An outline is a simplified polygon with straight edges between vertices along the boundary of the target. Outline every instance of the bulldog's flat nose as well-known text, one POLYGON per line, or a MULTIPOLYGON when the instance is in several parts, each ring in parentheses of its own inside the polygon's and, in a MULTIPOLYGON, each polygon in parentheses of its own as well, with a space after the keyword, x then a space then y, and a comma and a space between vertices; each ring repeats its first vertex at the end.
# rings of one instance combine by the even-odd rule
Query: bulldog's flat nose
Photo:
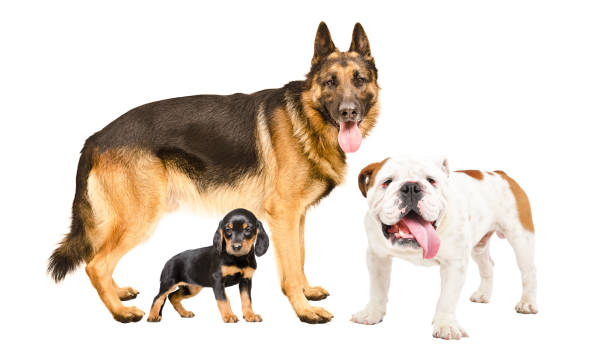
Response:
POLYGON ((344 102, 340 104, 339 109, 339 114, 341 118, 345 120, 352 121, 357 120, 359 117, 359 113, 357 108, 357 104, 354 102, 344 102))
POLYGON ((238 251, 242 248, 242 244, 232 244, 232 248, 234 251, 238 251))
POLYGON ((414 182, 408 182, 403 185, 400 189, 401 193, 407 196, 412 195, 414 198, 419 199, 423 196, 422 194, 422 190, 418 183, 414 182))

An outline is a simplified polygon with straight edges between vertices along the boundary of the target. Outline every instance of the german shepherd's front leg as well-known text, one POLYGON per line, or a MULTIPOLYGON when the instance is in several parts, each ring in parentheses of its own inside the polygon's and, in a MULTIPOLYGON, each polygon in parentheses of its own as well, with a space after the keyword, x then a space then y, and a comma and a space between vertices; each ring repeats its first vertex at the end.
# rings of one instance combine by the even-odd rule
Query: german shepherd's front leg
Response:
POLYGON ((325 323, 331 320, 333 316, 323 308, 311 306, 305 296, 303 289, 302 277, 303 277, 301 258, 302 259, 300 239, 300 218, 305 212, 305 210, 295 208, 290 202, 280 201, 276 201, 268 210, 268 221, 270 225, 273 240, 279 269, 278 268, 283 292, 288 298, 294 310, 301 321, 309 323, 325 323))
POLYGON ((304 237, 305 229, 305 213, 303 213, 300 218, 299 236, 300 238, 301 262, 301 280, 304 293, 307 299, 315 301, 322 300, 329 296, 329 292, 322 287, 317 286, 311 287, 306 277, 304 269, 305 259, 305 242, 304 237))

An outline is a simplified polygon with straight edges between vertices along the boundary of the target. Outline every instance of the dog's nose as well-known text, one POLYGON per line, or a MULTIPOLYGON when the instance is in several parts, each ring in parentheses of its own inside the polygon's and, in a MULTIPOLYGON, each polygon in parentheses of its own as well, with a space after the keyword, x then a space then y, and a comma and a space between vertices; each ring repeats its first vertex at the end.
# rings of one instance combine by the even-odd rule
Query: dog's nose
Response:
POLYGON ((242 244, 232 244, 232 248, 234 251, 238 251, 242 248, 242 244))
POLYGON ((344 102, 340 104, 339 109, 339 114, 342 119, 346 121, 354 121, 358 119, 359 117, 359 113, 356 102, 344 102))
POLYGON ((422 197, 422 190, 418 183, 414 182, 410 182, 403 184, 400 190, 401 193, 407 196, 411 194, 414 198, 419 199, 422 197))

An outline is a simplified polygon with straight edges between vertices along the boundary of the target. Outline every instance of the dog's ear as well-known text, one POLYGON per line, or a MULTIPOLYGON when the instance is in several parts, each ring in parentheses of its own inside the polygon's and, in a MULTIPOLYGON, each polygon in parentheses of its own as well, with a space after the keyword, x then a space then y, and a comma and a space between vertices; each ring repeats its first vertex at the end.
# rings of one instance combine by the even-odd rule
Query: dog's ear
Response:
POLYGON ((369 164, 369 165, 362 169, 358 177, 358 185, 361 192, 364 197, 367 197, 367 191, 373 186, 376 175, 380 169, 389 158, 387 158, 382 161, 369 164))
POLYGON ((221 255, 223 247, 224 239, 222 227, 223 225, 223 221, 220 221, 216 232, 215 233, 213 240, 213 246, 215 249, 218 255, 221 255))
POLYGON ((255 253, 258 257, 264 255, 268 249, 269 245, 269 239, 267 234, 264 228, 262 223, 258 219, 257 224, 258 233, 255 248, 255 253))
POLYGON ((448 160, 446 157, 442 156, 438 158, 440 167, 442 170, 446 175, 447 176, 449 176, 450 171, 449 170, 448 160))
POLYGON ((331 35, 327 26, 324 22, 320 22, 316 35, 314 46, 314 54, 311 63, 313 66, 319 62, 330 54, 336 50, 336 48, 332 40, 331 35))
POLYGON ((352 36, 352 40, 349 51, 356 52, 363 56, 367 57, 371 56, 369 41, 365 32, 361 24, 357 22, 354 27, 352 36))

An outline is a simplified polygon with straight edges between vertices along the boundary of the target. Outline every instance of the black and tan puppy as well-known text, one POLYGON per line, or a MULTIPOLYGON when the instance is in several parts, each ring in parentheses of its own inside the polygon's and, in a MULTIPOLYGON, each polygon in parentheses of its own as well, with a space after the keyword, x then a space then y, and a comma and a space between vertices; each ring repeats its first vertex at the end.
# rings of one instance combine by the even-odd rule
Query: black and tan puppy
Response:
POLYGON ((163 305, 168 297, 172 305, 183 318, 189 318, 194 316, 193 312, 187 310, 181 305, 182 300, 197 295, 203 287, 212 287, 223 321, 227 323, 233 323, 239 320, 233 312, 225 292, 225 288, 239 283, 243 317, 248 322, 258 322, 262 321, 261 317, 253 312, 251 305, 251 295, 252 277, 257 267, 255 256, 262 256, 267 251, 269 244, 268 237, 261 223, 250 211, 243 209, 236 209, 227 214, 220 222, 214 237, 212 246, 185 251, 171 258, 165 265, 161 273, 159 294, 155 297, 147 321, 152 322, 161 321, 163 305))
POLYGON ((311 306, 308 300, 322 300, 329 294, 324 288, 310 285, 304 273, 305 252, 304 243, 305 217, 308 209, 330 193, 344 178, 347 170, 346 153, 355 152, 375 124, 378 111, 377 71, 366 34, 360 23, 355 25, 349 50, 344 52, 337 49, 325 24, 321 23, 317 31, 310 69, 305 80, 290 82, 281 88, 264 90, 250 94, 216 95, 201 95, 169 99, 142 105, 126 113, 86 140, 78 164, 71 230, 51 256, 48 269, 57 282, 83 262, 87 263, 86 271, 101 299, 117 321, 134 322, 143 318, 144 312, 135 307, 126 307, 121 302, 135 297, 139 292, 130 287, 119 287, 112 278, 115 267, 125 254, 152 234, 163 215, 182 206, 223 213, 238 207, 244 207, 269 224, 283 291, 301 320, 310 323, 324 323, 334 317, 323 308, 311 306))

